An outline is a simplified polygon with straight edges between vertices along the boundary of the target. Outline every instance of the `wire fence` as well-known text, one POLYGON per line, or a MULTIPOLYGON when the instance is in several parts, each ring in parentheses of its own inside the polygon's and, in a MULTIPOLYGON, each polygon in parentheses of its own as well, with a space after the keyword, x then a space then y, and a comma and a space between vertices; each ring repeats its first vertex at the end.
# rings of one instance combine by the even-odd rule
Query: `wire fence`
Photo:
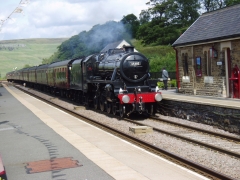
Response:
MULTIPOLYGON (((150 77, 151 79, 155 79, 162 78, 162 72, 150 72, 150 77)), ((168 72, 170 80, 171 79, 176 79, 176 72, 168 72)))

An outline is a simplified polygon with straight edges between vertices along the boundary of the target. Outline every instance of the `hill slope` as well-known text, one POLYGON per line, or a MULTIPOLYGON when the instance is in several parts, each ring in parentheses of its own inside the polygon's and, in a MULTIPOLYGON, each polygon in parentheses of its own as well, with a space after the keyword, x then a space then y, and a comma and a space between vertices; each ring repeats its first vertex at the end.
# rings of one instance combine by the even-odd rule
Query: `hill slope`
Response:
POLYGON ((136 49, 147 57, 150 61, 150 72, 161 72, 162 68, 165 67, 168 71, 175 72, 176 70, 176 63, 175 52, 173 48, 169 45, 148 46, 144 46, 140 43, 141 41, 133 39, 131 42, 136 49))
POLYGON ((0 64, 1 62, 0 69, 0 79, 4 77, 5 77, 6 73, 13 70, 13 68, 21 69, 22 68, 27 64, 31 66, 33 66, 38 65, 42 63, 42 59, 50 57, 53 53, 57 51, 57 46, 58 46, 64 41, 68 39, 66 38, 50 38, 48 39, 28 39, 12 40, 0 41, 0 64))

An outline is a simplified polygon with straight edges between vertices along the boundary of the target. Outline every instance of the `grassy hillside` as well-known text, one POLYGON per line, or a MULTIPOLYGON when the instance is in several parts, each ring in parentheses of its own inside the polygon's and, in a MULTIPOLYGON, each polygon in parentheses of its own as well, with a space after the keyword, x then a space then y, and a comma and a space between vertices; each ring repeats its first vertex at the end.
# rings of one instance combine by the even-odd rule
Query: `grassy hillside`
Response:
POLYGON ((33 66, 38 65, 42 63, 42 59, 50 57, 53 53, 57 51, 57 46, 58 46, 64 41, 68 39, 64 38, 60 38, 52 39, 48 38, 50 39, 26 39, 14 40, 0 41, 0 64, 1 62, 0 69, 0 79, 5 77, 6 73, 13 70, 16 66, 18 70, 22 68, 27 64, 31 66, 33 66))
POLYGON ((160 72, 164 66, 168 71, 175 72, 176 70, 176 58, 175 51, 172 46, 144 46, 137 40, 132 40, 131 42, 136 49, 140 52, 144 54, 150 61, 150 72, 160 72))
POLYGON ((159 46, 143 46, 139 40, 133 39, 131 42, 137 50, 144 54, 146 56, 155 56, 157 55, 164 56, 169 53, 175 52, 172 46, 163 46, 165 45, 159 46))

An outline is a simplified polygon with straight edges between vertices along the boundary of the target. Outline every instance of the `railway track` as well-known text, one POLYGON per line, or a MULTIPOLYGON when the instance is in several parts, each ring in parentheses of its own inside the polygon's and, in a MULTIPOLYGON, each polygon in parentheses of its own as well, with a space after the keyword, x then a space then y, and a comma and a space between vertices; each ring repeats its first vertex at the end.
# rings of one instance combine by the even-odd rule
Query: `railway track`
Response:
MULTIPOLYGON (((51 98, 47 99, 42 99, 42 98, 35 95, 26 90, 26 88, 18 86, 14 86, 17 88, 41 100, 45 101, 45 102, 54 106, 66 112, 71 114, 76 117, 102 129, 106 131, 132 143, 148 151, 165 158, 173 162, 181 165, 196 172, 205 176, 211 179, 224 179, 228 180, 229 179, 234 179, 232 178, 219 172, 213 170, 198 163, 191 161, 165 150, 147 142, 118 130, 110 126, 97 121, 96 120, 86 116, 76 113, 74 110, 70 110, 60 106, 57 104, 52 103, 51 98)), ((136 123, 136 121, 133 122, 136 123)))
POLYGON ((211 149, 225 154, 240 159, 240 139, 239 137, 231 136, 226 135, 194 127, 174 122, 166 120, 153 117, 153 118, 143 122, 137 122, 130 119, 124 119, 127 121, 135 124, 141 126, 149 126, 153 128, 153 130, 157 132, 166 134, 182 140, 196 144, 196 145, 211 149))

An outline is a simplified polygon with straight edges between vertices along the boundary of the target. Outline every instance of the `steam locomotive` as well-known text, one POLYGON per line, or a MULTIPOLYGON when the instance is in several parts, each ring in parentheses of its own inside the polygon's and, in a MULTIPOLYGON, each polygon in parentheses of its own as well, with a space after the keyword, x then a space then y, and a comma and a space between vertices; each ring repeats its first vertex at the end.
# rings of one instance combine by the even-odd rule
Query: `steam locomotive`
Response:
POLYGON ((10 72, 6 76, 8 81, 13 81, 19 83, 23 83, 28 86, 54 94, 58 94, 62 97, 66 97, 102 111, 107 111, 107 113, 119 114, 121 117, 128 116, 133 113, 152 115, 156 114, 156 103, 162 100, 162 96, 153 80, 150 80, 149 71, 149 63, 147 58, 142 54, 134 51, 134 47, 130 46, 125 46, 124 48, 118 49, 109 49, 107 52, 95 54, 85 57, 56 62, 49 64, 41 65, 10 72))

